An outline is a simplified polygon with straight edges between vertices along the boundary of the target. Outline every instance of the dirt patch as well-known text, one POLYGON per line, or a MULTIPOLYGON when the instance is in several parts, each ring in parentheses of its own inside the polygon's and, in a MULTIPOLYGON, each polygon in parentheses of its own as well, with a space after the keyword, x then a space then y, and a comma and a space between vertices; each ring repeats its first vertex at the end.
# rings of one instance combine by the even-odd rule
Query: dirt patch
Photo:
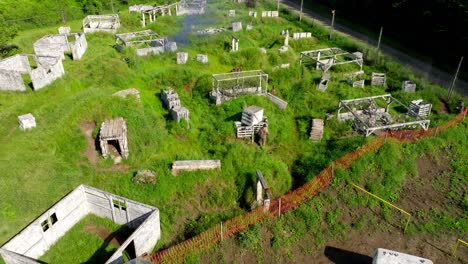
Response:
POLYGON ((448 114, 450 112, 449 107, 449 106, 446 100, 442 98, 439 98, 440 103, 439 112, 443 114, 448 114))
POLYGON ((416 159, 416 163, 418 174, 415 178, 409 179, 403 189, 400 200, 398 204, 409 211, 422 210, 428 212, 432 209, 436 209, 439 211, 458 211, 453 209, 457 207, 457 205, 445 195, 450 191, 449 180, 449 173, 451 172, 450 161, 450 153, 444 153, 439 156, 439 161, 428 155, 422 156, 416 159))
POLYGON ((80 129, 85 136, 86 137, 87 145, 85 152, 83 153, 86 158, 87 156, 87 158, 91 164, 95 165, 97 162, 99 158, 98 151, 97 152, 95 141, 92 134, 95 127, 96 127, 96 123, 93 121, 86 121, 79 124, 80 129))
POLYGON ((84 229, 87 233, 95 234, 98 236, 107 243, 111 245, 116 248, 119 248, 125 241, 126 239, 127 238, 115 232, 113 233, 108 229, 104 227, 95 225, 96 224, 87 224, 84 229))

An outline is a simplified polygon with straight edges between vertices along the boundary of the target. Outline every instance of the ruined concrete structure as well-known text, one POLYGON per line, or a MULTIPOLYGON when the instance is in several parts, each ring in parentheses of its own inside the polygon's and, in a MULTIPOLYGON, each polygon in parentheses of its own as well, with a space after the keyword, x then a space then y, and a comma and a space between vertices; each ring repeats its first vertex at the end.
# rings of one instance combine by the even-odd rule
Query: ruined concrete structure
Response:
POLYGON ((129 89, 122 90, 115 93, 112 95, 124 98, 126 98, 130 96, 132 96, 138 100, 136 101, 140 101, 140 93, 137 89, 133 88, 129 88, 129 89))
POLYGON ((221 168, 221 161, 219 160, 183 160, 181 161, 174 161, 173 165, 172 166, 172 174, 176 176, 181 171, 189 171, 204 170, 208 170, 221 168))
POLYGON ((104 32, 115 34, 120 26, 120 22, 119 17, 117 14, 111 14, 109 15, 89 15, 83 19, 83 29, 85 33, 104 32))
POLYGON ((173 52, 177 50, 177 43, 170 41, 166 38, 161 37, 156 33, 151 30, 144 30, 144 31, 124 33, 116 35, 116 48, 120 51, 122 51, 124 47, 132 47, 136 48, 136 52, 138 56, 146 56, 151 54, 155 54, 157 55, 166 52, 173 52))
POLYGON ((230 17, 234 17, 236 13, 236 10, 229 10, 228 13, 229 18, 230 17))
POLYGON ((39 56, 43 56, 60 57, 62 60, 65 59, 65 53, 71 53, 73 60, 80 60, 85 52, 87 48, 87 43, 86 38, 84 33, 66 33, 68 34, 51 35, 47 35, 36 41, 33 45, 34 50, 35 54, 39 56))
POLYGON ((402 82, 402 91, 407 92, 414 93, 416 90, 416 84, 413 82, 409 80, 407 80, 402 82))
POLYGON ((386 75, 383 73, 372 73, 371 85, 374 86, 385 86, 386 82, 386 75))
POLYGON ((314 141, 321 141, 323 137, 324 129, 324 120, 322 119, 313 119, 311 125, 310 139, 314 141))
POLYGON ((277 11, 262 11, 262 17, 279 17, 279 12, 277 11))
POLYGON ((197 15, 204 14, 206 9, 207 1, 205 0, 182 0, 176 3, 176 14, 177 16, 186 14, 189 15, 197 15))
POLYGON ((34 116, 30 113, 24 115, 18 116, 18 120, 19 128, 23 131, 31 129, 36 127, 36 121, 34 116))
POLYGON ((323 92, 327 89, 329 81, 331 77, 329 73, 324 72, 322 75, 322 76, 318 85, 318 90, 322 92, 323 92))
POLYGON ((204 54, 197 54, 196 59, 197 61, 205 64, 208 63, 208 56, 204 54))
POLYGON ((119 149, 117 149, 122 158, 128 158, 129 154, 127 135, 127 128, 126 123, 124 119, 120 117, 115 119, 104 121, 101 125, 99 136, 100 145, 103 157, 106 158, 110 156, 111 154, 109 150, 109 144, 119 149))
POLYGON ((62 62, 61 57, 42 56, 32 55, 18 54, 0 61, 0 90, 15 91, 26 91, 26 86, 23 79, 22 74, 28 74, 31 80, 32 84, 34 90, 38 90, 46 86, 65 74, 62 62), (30 67, 32 63, 35 67, 30 67))
POLYGON ((417 100, 415 100, 411 101, 410 105, 409 109, 410 108, 409 114, 413 116, 417 116, 418 115, 422 117, 427 117, 429 116, 431 112, 432 104, 429 103, 421 99, 417 100))
POLYGON ((161 98, 163 102, 170 111, 172 118, 178 122, 182 119, 189 121, 189 110, 186 108, 181 106, 180 100, 178 95, 173 88, 169 88, 168 90, 161 90, 161 98))
POLYGON ((232 24, 232 28, 233 32, 235 32, 242 31, 243 27, 242 26, 242 22, 233 22, 232 24))
POLYGON ((300 32, 298 33, 293 33, 293 39, 297 40, 298 39, 307 38, 311 38, 312 36, 311 32, 300 32))
POLYGON ((368 136, 378 131, 395 130, 405 128, 413 128, 419 126, 425 130, 429 129, 430 120, 425 119, 421 116, 413 111, 408 107, 389 94, 347 100, 340 100, 337 116, 338 121, 354 120, 357 131, 368 136), (395 103, 400 107, 407 110, 407 112, 399 116, 395 115, 394 116, 390 115, 389 110, 391 103, 395 103), (346 110, 348 112, 341 113, 342 110, 346 110))
POLYGON ((135 230, 121 245, 106 262, 106 264, 119 264, 124 263, 122 251, 135 252, 135 256, 129 256, 133 258, 151 252, 161 236, 159 210, 154 207, 136 202, 132 200, 84 185, 80 185, 45 212, 0 248, 0 254, 7 264, 38 264, 43 262, 36 260, 47 252, 52 245, 69 231, 72 227, 89 214, 109 219, 120 225, 124 225, 135 230))
POLYGON ((239 39, 233 35, 232 37, 231 46, 231 51, 234 52, 238 51, 239 47, 239 39))
POLYGON ((349 53, 338 48, 326 48, 316 50, 304 51, 300 53, 300 63, 302 64, 304 59, 310 60, 316 64, 316 69, 321 71, 326 72, 332 67, 336 65, 352 64, 353 63, 358 65, 360 71, 362 71, 363 63, 363 54, 360 52, 349 53))
POLYGON ((71 32, 71 28, 69 27, 59 27, 58 29, 58 33, 61 34, 70 34, 71 32))
POLYGON ((251 138, 253 143, 255 139, 255 134, 259 133, 261 129, 266 129, 266 133, 267 131, 268 123, 267 118, 263 116, 264 110, 263 108, 254 105, 244 109, 242 113, 242 117, 241 122, 235 121, 234 124, 236 131, 236 138, 251 138))
POLYGON ((177 64, 186 64, 188 59, 188 53, 186 52, 178 52, 177 55, 177 64))
POLYGON ((255 11, 249 11, 249 16, 256 17, 257 17, 257 12, 255 11))
POLYGON ((258 206, 263 206, 263 208, 265 212, 269 210, 270 202, 271 198, 272 198, 270 190, 260 170, 256 169, 256 198, 255 205, 258 206), (265 190, 265 194, 263 193, 265 190))
POLYGON ((364 88, 365 84, 365 81, 361 74, 364 72, 358 72, 353 74, 352 74, 348 76, 348 78, 347 82, 354 88, 364 88))
POLYGON ((256 70, 252 71, 243 71, 212 75, 212 90, 210 93, 210 99, 214 101, 216 105, 220 105, 226 101, 234 99, 240 96, 251 94, 259 95, 263 95, 266 93, 268 85, 268 74, 267 74, 260 70, 256 70))

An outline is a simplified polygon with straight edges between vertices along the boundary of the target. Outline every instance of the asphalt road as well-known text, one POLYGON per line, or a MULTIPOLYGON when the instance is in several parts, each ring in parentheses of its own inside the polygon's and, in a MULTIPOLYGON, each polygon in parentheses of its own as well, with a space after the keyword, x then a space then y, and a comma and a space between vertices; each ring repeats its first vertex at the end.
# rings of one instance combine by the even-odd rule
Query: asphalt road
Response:
MULTIPOLYGON (((402 65, 406 66, 422 77, 430 81, 448 89, 452 83, 457 64, 454 66, 454 73, 448 73, 435 67, 428 63, 412 57, 399 50, 393 48, 382 42, 380 46, 381 52, 402 65)), ((376 46, 377 39, 371 39, 365 35, 341 24, 337 24, 335 19, 335 30, 354 39, 364 42, 370 45, 376 46)), ((331 25, 331 15, 328 17, 323 16, 309 9, 303 8, 304 16, 312 19, 316 22, 328 27, 331 25)), ((456 91, 464 96, 468 96, 468 82, 457 78, 455 89, 456 91)), ((281 0, 281 3, 299 12, 300 8, 300 5, 289 0, 281 0)))

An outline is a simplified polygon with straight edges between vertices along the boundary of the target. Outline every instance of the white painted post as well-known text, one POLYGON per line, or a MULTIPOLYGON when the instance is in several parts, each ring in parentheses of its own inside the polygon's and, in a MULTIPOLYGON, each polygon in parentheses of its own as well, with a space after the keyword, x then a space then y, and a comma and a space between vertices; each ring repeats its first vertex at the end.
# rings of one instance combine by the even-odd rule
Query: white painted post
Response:
POLYGON ((220 226, 220 238, 222 242, 223 239, 223 224, 221 221, 220 226))
POLYGON ((451 85, 449 89, 448 95, 448 99, 449 101, 452 95, 453 91, 453 90, 455 86, 456 81, 459 73, 459 71, 461 67, 464 57, 462 56, 459 62, 459 64, 453 80, 451 85))
POLYGON ((282 215, 281 214, 281 198, 279 198, 279 203, 278 212, 278 216, 282 215))
POLYGON ((383 32, 383 27, 381 27, 379 36, 378 40, 377 49, 379 52, 381 41, 381 40, 383 32))
POLYGON ((332 10, 332 17, 331 28, 330 39, 332 39, 334 31, 334 26, 335 14, 335 10, 332 10))
POLYGON ((303 1, 305 0, 301 0, 300 12, 300 16, 299 21, 302 21, 303 11, 303 1))

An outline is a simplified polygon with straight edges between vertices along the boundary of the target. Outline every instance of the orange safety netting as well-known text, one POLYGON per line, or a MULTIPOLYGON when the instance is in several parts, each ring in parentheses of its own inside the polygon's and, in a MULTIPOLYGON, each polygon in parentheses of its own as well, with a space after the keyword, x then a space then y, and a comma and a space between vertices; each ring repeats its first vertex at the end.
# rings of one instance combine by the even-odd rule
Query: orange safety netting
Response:
POLYGON ((399 142, 414 142, 426 138, 434 137, 440 132, 457 124, 464 120, 465 116, 468 112, 468 107, 463 112, 447 123, 437 127, 426 130, 414 130, 392 131, 387 132, 375 138, 366 144, 336 160, 311 180, 302 186, 290 192, 271 202, 269 208, 265 210, 262 206, 251 211, 228 220, 205 231, 196 236, 184 241, 179 244, 158 252, 148 257, 151 263, 181 263, 188 255, 199 253, 215 245, 221 240, 229 237, 245 229, 251 225, 265 220, 273 218, 293 209, 312 198, 332 181, 335 167, 340 167, 345 170, 350 167, 352 163, 364 155, 378 150, 387 140, 391 140, 399 142))

